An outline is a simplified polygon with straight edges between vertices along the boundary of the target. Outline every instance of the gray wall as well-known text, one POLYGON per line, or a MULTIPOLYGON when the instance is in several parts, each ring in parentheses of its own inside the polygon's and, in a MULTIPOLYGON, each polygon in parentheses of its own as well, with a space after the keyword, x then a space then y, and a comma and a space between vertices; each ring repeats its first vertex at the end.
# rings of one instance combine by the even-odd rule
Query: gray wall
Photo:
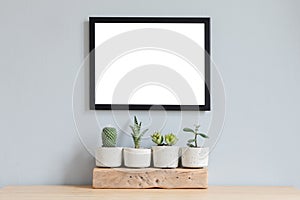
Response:
MULTIPOLYGON (((164 0, 134 0, 130 1, 100 0, 89 1, 77 0, 46 1, 34 0, 23 1, 9 0, 0 0, 0 89, 1 93, 0 104, 0 186, 23 184, 91 184, 91 171, 94 165, 93 158, 84 147, 99 134, 94 122, 89 121, 95 114, 86 108, 85 99, 76 101, 77 106, 82 105, 75 114, 81 138, 77 134, 74 123, 72 109, 72 95, 74 79, 87 53, 88 47, 87 26, 86 21, 90 15, 117 16, 135 15, 140 16, 154 15, 189 16, 210 16, 212 20, 212 51, 213 59, 223 76, 227 96, 226 107, 227 113, 225 126, 221 137, 211 156, 209 169, 210 173, 209 181, 211 185, 291 185, 300 187, 299 130, 300 94, 299 96, 300 72, 300 2, 296 0, 251 0, 247 1, 233 0, 222 1, 210 0, 164 0)), ((75 97, 81 98, 86 94, 86 73, 83 69, 79 75, 75 97)), ((197 117, 203 118, 205 127, 206 114, 200 113, 186 112, 182 126, 192 125, 197 117)), ((165 130, 173 130, 181 113, 173 112, 168 114, 165 130)), ((110 111, 95 113, 101 124, 114 123, 110 111)), ((129 121, 127 112, 116 113, 124 121, 121 127, 127 127, 129 121)), ((149 125, 149 117, 147 112, 130 112, 137 115, 149 125)), ((162 113, 154 112, 152 118, 159 118, 162 113)))

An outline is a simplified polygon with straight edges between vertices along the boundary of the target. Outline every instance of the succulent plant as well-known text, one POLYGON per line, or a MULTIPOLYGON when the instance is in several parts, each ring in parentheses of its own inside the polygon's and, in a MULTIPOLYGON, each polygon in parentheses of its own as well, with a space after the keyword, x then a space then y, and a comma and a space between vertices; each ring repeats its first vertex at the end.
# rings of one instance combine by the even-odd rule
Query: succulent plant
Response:
POLYGON ((116 146, 117 138, 117 130, 115 128, 111 127, 105 127, 104 129, 103 127, 102 134, 102 141, 103 147, 114 147, 116 146))
POLYGON ((149 129, 146 129, 141 132, 141 130, 142 122, 138 122, 137 118, 138 117, 134 116, 134 123, 132 127, 130 124, 130 127, 132 131, 131 135, 132 135, 133 140, 135 148, 140 148, 140 143, 143 136, 148 130, 149 129))
POLYGON ((178 140, 178 138, 172 133, 167 134, 164 136, 159 132, 158 131, 156 132, 151 135, 152 141, 158 145, 159 146, 170 146, 175 145, 178 140), (165 144, 164 142, 165 140, 165 144))
POLYGON ((156 131, 158 132, 155 132, 155 133, 151 135, 152 141, 155 143, 159 146, 163 144, 164 137, 162 136, 160 132, 156 131))
POLYGON ((177 144, 175 143, 179 140, 178 139, 173 133, 168 133, 170 134, 166 134, 165 137, 165 141, 168 146, 173 146, 171 145, 177 144))
POLYGON ((192 147, 198 147, 197 138, 199 136, 203 137, 204 138, 209 138, 206 134, 197 132, 199 131, 199 129, 200 125, 195 125, 195 129, 194 130, 190 128, 184 128, 183 131, 188 132, 190 132, 194 134, 194 138, 189 140, 188 141, 187 146, 192 147))

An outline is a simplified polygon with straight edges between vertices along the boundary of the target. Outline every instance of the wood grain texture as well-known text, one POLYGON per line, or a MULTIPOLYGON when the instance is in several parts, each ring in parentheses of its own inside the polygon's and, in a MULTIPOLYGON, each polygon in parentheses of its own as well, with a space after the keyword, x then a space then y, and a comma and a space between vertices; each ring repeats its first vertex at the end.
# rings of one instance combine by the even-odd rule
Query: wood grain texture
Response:
POLYGON ((185 169, 181 168, 171 169, 146 168, 142 169, 116 168, 94 168, 93 175, 93 188, 109 189, 124 188, 167 188, 171 189, 176 188, 207 188, 208 180, 208 174, 206 168, 202 169, 185 169))
POLYGON ((190 199, 197 200, 195 199, 208 200, 282 200, 300 200, 300 191, 291 187, 259 187, 239 186, 235 187, 227 186, 210 186, 207 190, 197 189, 178 189, 174 190, 166 189, 94 189, 90 186, 11 186, 0 189, 0 199, 3 200, 74 200, 84 200, 82 199, 95 200, 103 199, 116 200, 126 199, 135 200, 186 200, 190 199))

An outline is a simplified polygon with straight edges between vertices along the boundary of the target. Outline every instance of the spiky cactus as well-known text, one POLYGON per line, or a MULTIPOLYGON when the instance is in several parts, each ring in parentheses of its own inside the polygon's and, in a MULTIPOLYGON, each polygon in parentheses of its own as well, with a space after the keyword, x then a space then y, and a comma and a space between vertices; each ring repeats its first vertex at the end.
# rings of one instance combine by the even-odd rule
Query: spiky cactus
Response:
POLYGON ((151 135, 152 141, 158 145, 159 146, 163 145, 163 142, 164 138, 161 134, 161 133, 157 131, 156 133, 155 131, 155 133, 151 135))
POLYGON ((140 148, 140 146, 141 140, 143 136, 148 130, 149 129, 145 129, 145 130, 141 132, 141 130, 142 122, 138 122, 138 121, 135 115, 134 118, 134 123, 132 127, 130 124, 130 127, 132 131, 132 133, 131 133, 134 143, 135 148, 140 148))
POLYGON ((102 134, 102 141, 103 147, 114 147, 116 146, 117 138, 117 130, 115 128, 111 127, 105 127, 104 129, 103 127, 102 134))
POLYGON ((165 137, 165 141, 168 146, 173 146, 171 145, 177 144, 175 143, 179 140, 178 139, 173 133, 168 133, 170 134, 166 134, 165 137))

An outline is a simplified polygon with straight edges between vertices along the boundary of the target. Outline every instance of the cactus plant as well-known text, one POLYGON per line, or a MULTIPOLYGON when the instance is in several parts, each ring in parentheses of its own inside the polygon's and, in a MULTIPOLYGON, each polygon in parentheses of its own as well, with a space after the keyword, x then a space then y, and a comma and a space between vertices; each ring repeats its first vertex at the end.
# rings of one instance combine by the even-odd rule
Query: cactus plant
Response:
POLYGON ((116 146, 117 138, 117 130, 115 128, 111 127, 105 127, 104 129, 103 127, 102 134, 102 141, 103 147, 114 147, 116 146))
POLYGON ((172 133, 167 134, 164 136, 159 132, 158 131, 156 132, 155 133, 151 135, 152 141, 158 145, 159 146, 171 146, 175 144, 178 140, 178 138, 172 133), (165 140, 165 144, 164 142, 165 140))
POLYGON ((137 118, 138 117, 134 116, 134 123, 132 127, 130 124, 130 127, 132 131, 131 135, 132 135, 133 140, 135 148, 140 148, 140 146, 141 140, 143 136, 148 130, 149 129, 145 129, 145 130, 141 132, 141 130, 142 122, 138 122, 137 118))
POLYGON ((189 140, 188 141, 187 146, 192 147, 198 147, 197 138, 199 136, 203 137, 204 138, 209 138, 208 136, 203 133, 199 133, 199 131, 198 133, 200 125, 195 125, 195 129, 194 130, 190 128, 184 128, 183 131, 188 132, 190 132, 194 134, 194 138, 189 140))

